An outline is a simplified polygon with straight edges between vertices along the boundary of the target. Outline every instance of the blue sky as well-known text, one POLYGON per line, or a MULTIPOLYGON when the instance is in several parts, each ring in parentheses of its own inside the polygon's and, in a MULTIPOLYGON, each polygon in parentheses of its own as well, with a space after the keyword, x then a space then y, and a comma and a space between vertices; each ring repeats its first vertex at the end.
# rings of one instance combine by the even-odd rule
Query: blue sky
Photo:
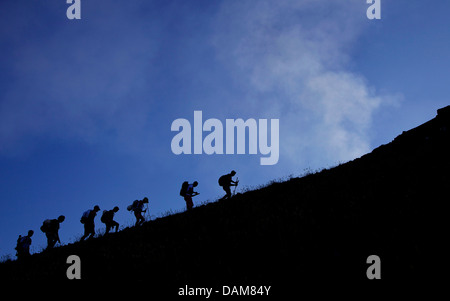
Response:
MULTIPOLYGON (((290 0, 226 1, 204 0, 152 1, 82 0, 82 20, 67 20, 66 15, 67 4, 62 0, 28 1, 1 0, 0 5, 0 239, 0 255, 13 254, 17 236, 34 229, 33 245, 36 251, 47 245, 39 228, 43 220, 63 214, 67 217, 60 231, 61 242, 67 243, 82 235, 83 228, 79 222, 82 212, 98 204, 102 210, 120 206, 116 219, 123 225, 131 224, 135 218, 124 208, 135 199, 149 198, 151 214, 156 217, 170 210, 181 210, 186 207, 178 192, 183 180, 199 181, 197 204, 224 195, 217 182, 219 176, 235 168, 242 185, 252 187, 292 174, 298 176, 306 169, 326 168, 358 157, 391 140, 397 135, 434 117, 437 109, 449 104, 448 72, 450 65, 450 21, 446 15, 450 5, 445 1, 382 0, 382 20, 366 19, 366 0, 290 0), (277 165, 263 167, 259 163, 260 155, 173 155, 170 146, 175 133, 170 130, 172 121, 183 117, 193 122, 194 109, 203 111, 203 118, 280 119, 280 158, 277 165)), ((104 228, 97 217, 97 227, 104 228)))

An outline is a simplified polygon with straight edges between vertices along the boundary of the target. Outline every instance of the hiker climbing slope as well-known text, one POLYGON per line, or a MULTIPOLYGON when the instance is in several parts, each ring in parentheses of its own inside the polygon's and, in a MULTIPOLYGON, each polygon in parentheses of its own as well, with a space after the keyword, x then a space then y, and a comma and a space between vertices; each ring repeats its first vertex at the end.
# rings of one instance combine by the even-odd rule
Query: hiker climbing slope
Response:
POLYGON ((230 187, 233 186, 237 186, 239 182, 240 181, 234 181, 233 182, 232 177, 236 175, 236 173, 233 169, 231 172, 231 173, 224 175, 221 176, 218 181, 219 185, 222 186, 223 190, 227 193, 226 194, 222 199, 227 199, 231 197, 231 191, 230 187))
POLYGON ((65 216, 61 215, 56 219, 51 219, 53 220, 48 219, 44 221, 42 226, 40 227, 41 231, 45 233, 47 238, 47 249, 49 249, 53 248, 56 243, 57 242, 61 243, 59 236, 59 232, 60 224, 65 220, 65 216))
POLYGON ((91 236, 88 238, 93 238, 95 234, 95 225, 94 220, 97 213, 100 209, 98 205, 96 205, 93 209, 85 211, 82 216, 80 220, 81 223, 84 224, 84 234, 81 238, 80 240, 82 241, 85 239, 89 236, 91 236))
POLYGON ((16 255, 19 260, 20 260, 29 256, 30 254, 30 246, 32 242, 31 237, 33 236, 34 232, 33 230, 29 230, 27 235, 23 237, 21 236, 20 235, 17 241, 16 251, 17 251, 16 255))
POLYGON ((193 208, 193 204, 192 197, 193 197, 199 194, 199 193, 194 191, 194 187, 197 187, 199 182, 195 181, 191 184, 190 184, 186 181, 184 182, 183 183, 180 191, 180 195, 183 196, 186 203, 187 210, 189 210, 193 208))
POLYGON ((148 204, 149 202, 147 197, 143 197, 145 198, 142 200, 135 200, 132 205, 128 206, 127 209, 129 211, 133 211, 136 218, 136 222, 135 226, 137 226, 141 225, 145 222, 145 218, 143 217, 142 212, 146 213, 147 209, 144 210, 144 204, 148 204))
POLYGON ((116 221, 112 220, 114 219, 114 214, 119 211, 119 207, 115 206, 112 210, 104 210, 102 215, 101 218, 101 222, 105 223, 106 227, 106 229, 105 234, 109 233, 110 229, 115 227, 115 232, 117 232, 119 227, 119 225, 116 221))

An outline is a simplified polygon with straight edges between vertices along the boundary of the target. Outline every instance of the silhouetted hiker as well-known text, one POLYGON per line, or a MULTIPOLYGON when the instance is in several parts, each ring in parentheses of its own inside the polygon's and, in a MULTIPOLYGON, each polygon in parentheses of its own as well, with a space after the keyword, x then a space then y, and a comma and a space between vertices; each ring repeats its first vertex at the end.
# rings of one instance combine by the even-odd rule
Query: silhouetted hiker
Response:
POLYGON ((189 210, 193 208, 193 204, 192 197, 197 195, 199 194, 198 192, 194 192, 194 187, 197 187, 199 182, 195 181, 191 184, 189 184, 186 180, 184 183, 183 181, 182 187, 180 191, 180 195, 184 197, 185 203, 186 201, 187 210, 189 210))
POLYGON ((115 221, 113 220, 114 216, 115 213, 119 211, 119 207, 115 206, 112 210, 106 211, 108 210, 104 210, 102 215, 101 218, 101 222, 105 223, 106 227, 106 229, 105 234, 109 233, 110 229, 114 227, 115 227, 115 232, 117 232, 119 227, 119 224, 115 221))
POLYGON ((41 231, 45 233, 47 238, 47 249, 49 249, 53 248, 56 243, 57 242, 62 243, 60 242, 59 233, 60 223, 61 223, 65 220, 65 216, 61 215, 56 219, 51 219, 53 220, 48 219, 44 221, 42 226, 40 227, 41 231))
POLYGON ((88 210, 84 212, 80 220, 80 222, 84 224, 84 234, 81 238, 80 241, 82 241, 88 237, 89 235, 90 237, 88 238, 93 238, 95 234, 95 225, 94 220, 97 213, 100 209, 98 205, 97 205, 92 209, 88 210))
POLYGON ((239 181, 233 181, 232 178, 236 173, 233 169, 230 174, 223 175, 219 178, 218 182, 220 186, 222 186, 226 194, 222 199, 227 199, 231 197, 231 191, 230 187, 233 186, 237 186, 239 181))
POLYGON ((31 243, 32 243, 31 237, 33 236, 34 232, 33 230, 29 230, 27 235, 23 237, 19 235, 19 237, 17 241, 16 251, 17 251, 16 255, 19 260, 20 260, 29 256, 30 255, 30 251, 29 251, 31 243))
POLYGON ((143 210, 144 204, 148 204, 148 198, 146 197, 142 200, 135 200, 131 206, 130 204, 127 208, 128 211, 134 211, 134 214, 136 218, 136 222, 135 226, 137 226, 142 224, 145 222, 145 218, 142 216, 142 212, 146 213, 147 209, 143 210))

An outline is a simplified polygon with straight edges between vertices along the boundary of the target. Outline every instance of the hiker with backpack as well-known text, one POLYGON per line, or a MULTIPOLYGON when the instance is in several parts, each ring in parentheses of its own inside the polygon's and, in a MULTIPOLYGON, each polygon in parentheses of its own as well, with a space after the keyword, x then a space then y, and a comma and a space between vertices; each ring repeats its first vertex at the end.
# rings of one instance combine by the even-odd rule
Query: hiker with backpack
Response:
POLYGON ((227 193, 226 194, 223 198, 220 199, 222 200, 230 198, 232 196, 230 187, 233 186, 237 186, 239 182, 238 180, 234 181, 233 182, 232 177, 236 175, 236 173, 233 169, 230 174, 223 175, 219 178, 218 182, 221 187, 222 185, 223 190, 227 193))
POLYGON ((40 227, 41 231, 45 233, 47 238, 47 244, 48 244, 46 249, 50 249, 53 248, 57 241, 61 244, 58 231, 59 233, 60 224, 65 220, 65 216, 61 215, 56 219, 51 219, 53 220, 48 219, 44 221, 42 226, 40 227))
POLYGON ((198 195, 199 193, 194 191, 194 187, 197 187, 199 182, 195 181, 191 184, 190 184, 186 181, 184 182, 183 183, 180 191, 180 195, 183 196, 186 203, 187 210, 191 210, 193 208, 193 204, 192 197, 198 195))
POLYGON ((110 229, 115 227, 115 232, 117 232, 119 227, 119 224, 115 221, 113 220, 114 216, 115 213, 119 211, 119 207, 115 206, 112 210, 104 210, 102 215, 101 218, 101 222, 102 222, 106 225, 106 229, 105 234, 109 233, 110 229))
POLYGON ((84 234, 81 238, 80 241, 82 241, 88 237, 89 235, 89 239, 94 237, 95 235, 95 225, 94 220, 97 213, 100 209, 98 205, 97 205, 92 209, 88 210, 84 212, 80 220, 81 223, 84 224, 84 234))
POLYGON ((149 202, 147 197, 143 197, 145 198, 142 200, 136 200, 130 205, 127 208, 128 211, 133 211, 136 218, 136 222, 135 226, 137 226, 141 225, 145 222, 145 218, 142 216, 142 212, 146 213, 147 209, 144 210, 144 204, 148 204, 149 202))
POLYGON ((30 256, 30 246, 32 242, 31 237, 33 236, 34 232, 33 230, 29 230, 27 235, 23 237, 20 234, 17 241, 16 250, 17 251, 16 255, 18 259, 19 260, 20 260, 29 256, 30 256))

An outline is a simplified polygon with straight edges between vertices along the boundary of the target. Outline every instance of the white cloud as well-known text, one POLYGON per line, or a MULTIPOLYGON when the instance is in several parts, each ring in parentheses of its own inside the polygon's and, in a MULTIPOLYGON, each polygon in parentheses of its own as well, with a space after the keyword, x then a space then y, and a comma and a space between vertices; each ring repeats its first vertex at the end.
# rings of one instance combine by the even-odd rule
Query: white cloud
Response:
MULTIPOLYGON (((147 123, 162 116, 153 111, 154 102, 149 97, 151 79, 178 80, 168 87, 177 89, 188 76, 197 78, 200 87, 206 77, 213 87, 224 84, 229 91, 224 100, 213 92, 204 95, 217 98, 209 104, 195 88, 181 99, 168 99, 161 106, 169 111, 190 104, 200 105, 213 111, 229 110, 215 117, 280 118, 280 163, 321 165, 351 159, 371 149, 369 133, 373 113, 384 104, 391 103, 394 97, 380 96, 368 85, 363 76, 350 70, 353 47, 368 21, 365 14, 367 4, 359 0, 334 1, 326 0, 244 0, 223 2, 215 17, 201 15, 183 20, 170 18, 182 7, 173 6, 168 13, 149 19, 140 8, 145 2, 141 1, 137 4, 115 4, 102 13, 102 6, 78 27, 73 26, 35 31, 27 25, 19 24, 16 35, 1 36, 14 50, 14 60, 8 64, 12 80, 10 85, 3 90, 0 105, 0 152, 17 151, 16 143, 31 136, 39 137, 48 135, 91 142, 109 135, 114 135, 114 142, 122 147, 131 145, 141 149, 141 141, 151 141, 147 123), (235 80, 238 90, 222 82, 221 74, 199 67, 203 53, 212 53, 204 41, 211 41, 218 58, 218 73, 225 66, 235 80), (181 37, 169 24, 185 21, 190 30, 199 29, 188 37, 181 37), (152 64, 155 56, 163 48, 170 53, 162 57, 168 67, 155 71, 152 64), (179 60, 170 65, 172 51, 179 60), (210 20, 214 20, 212 30, 200 28, 211 25, 210 20), (211 40, 203 36, 212 33, 211 40), (192 25, 194 18, 199 26, 192 25), (17 40, 17 34, 25 36, 17 40)), ((184 14, 198 13, 197 7, 193 4, 184 14)))
POLYGON ((314 166, 350 160, 369 151, 371 147, 368 132, 370 128, 373 114, 381 105, 395 103, 395 97, 377 95, 361 74, 353 72, 349 69, 354 44, 368 23, 365 14, 366 5, 360 1, 299 0, 293 1, 268 1, 256 1, 224 2, 218 22, 214 43, 218 50, 220 59, 228 65, 236 80, 247 92, 246 99, 250 111, 257 107, 260 112, 252 112, 267 117, 279 115, 281 126, 280 131, 280 156, 287 156, 286 164, 295 163, 301 165, 310 164, 314 166))

